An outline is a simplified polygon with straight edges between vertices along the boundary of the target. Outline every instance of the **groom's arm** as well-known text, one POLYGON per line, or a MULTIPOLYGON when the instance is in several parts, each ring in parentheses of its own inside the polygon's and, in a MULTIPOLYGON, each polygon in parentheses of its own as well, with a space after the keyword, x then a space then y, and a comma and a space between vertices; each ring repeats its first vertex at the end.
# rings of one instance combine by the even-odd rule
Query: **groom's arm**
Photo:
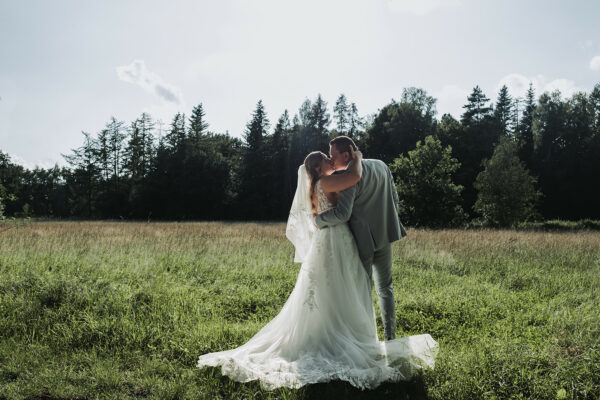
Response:
POLYGON ((331 226, 346 222, 349 220, 352 213, 353 206, 357 185, 353 185, 353 186, 338 193, 337 207, 320 214, 315 217, 315 223, 320 230, 328 226, 331 226))

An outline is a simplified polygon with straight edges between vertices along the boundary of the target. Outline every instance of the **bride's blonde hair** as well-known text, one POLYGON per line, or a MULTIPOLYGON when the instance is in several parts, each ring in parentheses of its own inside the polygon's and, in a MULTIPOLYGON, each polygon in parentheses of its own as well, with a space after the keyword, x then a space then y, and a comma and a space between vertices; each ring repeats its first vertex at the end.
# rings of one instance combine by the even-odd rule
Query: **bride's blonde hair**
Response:
POLYGON ((312 208, 314 210, 316 210, 316 205, 312 201, 314 190, 316 183, 320 178, 320 174, 317 168, 321 166, 322 160, 327 157, 325 154, 319 151, 315 151, 308 154, 304 161, 304 165, 306 169, 308 175, 310 179, 310 196, 312 208))

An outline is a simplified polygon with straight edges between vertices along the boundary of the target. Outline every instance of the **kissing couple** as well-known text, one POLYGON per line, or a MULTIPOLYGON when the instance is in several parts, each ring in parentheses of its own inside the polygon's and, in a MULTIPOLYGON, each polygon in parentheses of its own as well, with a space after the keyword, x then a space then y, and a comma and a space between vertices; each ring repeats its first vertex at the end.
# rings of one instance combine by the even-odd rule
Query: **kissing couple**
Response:
POLYGON ((271 390, 280 387, 298 388, 304 385, 343 379, 359 389, 373 389, 383 382, 409 380, 417 369, 433 368, 439 345, 428 333, 395 339, 395 306, 392 282, 392 244, 407 234, 397 215, 399 200, 391 172, 384 162, 374 159, 364 159, 352 139, 345 136, 339 136, 330 141, 330 157, 321 152, 311 152, 299 168, 297 187, 287 222, 286 235, 295 247, 295 262, 302 263, 296 285, 280 312, 245 344, 235 349, 200 355, 197 366, 221 366, 223 374, 240 383, 258 379, 263 388, 271 390), (385 341, 378 341, 371 280, 374 280, 382 317, 385 341))

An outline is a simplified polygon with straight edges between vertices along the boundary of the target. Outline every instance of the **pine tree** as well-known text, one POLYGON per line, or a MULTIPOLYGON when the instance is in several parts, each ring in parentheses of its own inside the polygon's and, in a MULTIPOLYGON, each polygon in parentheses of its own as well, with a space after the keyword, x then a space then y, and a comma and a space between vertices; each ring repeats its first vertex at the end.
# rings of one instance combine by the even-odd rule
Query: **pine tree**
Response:
POLYGON ((98 154, 95 142, 87 132, 81 132, 84 136, 84 143, 81 147, 72 150, 72 154, 62 156, 72 168, 72 172, 67 179, 67 183, 70 188, 70 196, 71 210, 74 215, 79 215, 84 214, 90 219, 95 213, 96 195, 98 184, 100 177, 100 170, 97 165, 98 159, 98 154))
POLYGON ((154 132, 155 125, 148 113, 142 113, 137 124, 140 131, 142 149, 141 162, 141 172, 143 177, 146 178, 150 172, 156 152, 154 136, 153 132, 154 132))
POLYGON ((290 134, 288 156, 288 167, 291 172, 291 185, 293 185, 293 189, 295 189, 296 181, 296 173, 297 169, 302 163, 307 155, 311 150, 306 139, 306 135, 303 133, 307 130, 303 126, 299 115, 295 114, 292 120, 290 134))
POLYGON ((185 114, 177 113, 174 117, 171 123, 171 128, 165 137, 165 141, 166 145, 173 153, 182 154, 184 149, 185 142, 187 137, 186 135, 185 120, 185 114))
POLYGON ((207 131, 209 124, 204 120, 205 114, 202 103, 193 108, 191 117, 189 119, 189 129, 188 136, 191 141, 193 146, 200 146, 203 138, 205 136, 209 133, 207 131))
POLYGON ((338 98, 335 105, 334 110, 334 118, 336 122, 337 126, 338 133, 341 135, 347 135, 349 129, 350 117, 350 108, 347 102, 346 96, 342 93, 338 98))
POLYGON ((538 166, 545 165, 545 167, 550 168, 554 157, 557 156, 564 144, 566 131, 566 107, 562 100, 560 91, 556 90, 550 94, 546 93, 542 94, 539 99, 539 103, 535 111, 533 124, 534 150, 538 166))
POLYGON ((534 148, 533 125, 534 117, 534 113, 537 107, 535 97, 535 93, 531 82, 525 98, 523 112, 519 127, 516 131, 516 135, 519 147, 519 156, 524 162, 528 168, 533 168, 532 160, 534 148))
POLYGON ((124 170, 128 172, 129 177, 128 188, 128 194, 129 216, 138 217, 148 217, 147 205, 144 201, 144 197, 147 192, 147 179, 151 169, 154 156, 154 151, 152 130, 154 125, 148 114, 143 113, 139 118, 132 122, 128 130, 128 138, 126 146, 124 150, 124 170))
POLYGON ((123 165, 125 172, 126 170, 133 181, 138 181, 143 177, 142 166, 142 155, 144 151, 143 146, 139 123, 139 119, 132 122, 128 130, 129 137, 124 152, 124 156, 125 160, 123 165))
POLYGON ((462 107, 466 110, 461 117, 461 123, 467 127, 482 122, 485 118, 491 114, 492 108, 487 104, 489 100, 478 86, 476 86, 471 94, 467 97, 468 103, 462 107))
POLYGON ((112 116, 110 122, 105 126, 108 133, 109 155, 109 159, 111 166, 111 175, 112 184, 110 189, 106 195, 100 202, 102 206, 101 212, 104 217, 122 217, 124 213, 127 201, 126 196, 126 187, 123 185, 122 174, 123 165, 125 160, 124 155, 124 141, 126 137, 123 126, 125 122, 119 121, 112 116))
POLYGON ((109 185, 111 174, 111 169, 109 137, 109 129, 103 129, 98 133, 96 141, 95 140, 96 146, 99 166, 101 173, 102 180, 103 180, 105 185, 109 185))
POLYGON ((240 207, 245 208, 247 215, 255 218, 264 219, 269 215, 270 211, 268 208, 270 191, 269 172, 272 167, 266 162, 267 148, 265 145, 266 138, 270 124, 263 105, 262 100, 259 100, 251 120, 247 125, 244 134, 245 147, 244 150, 242 179, 240 191, 240 207))
POLYGON ((511 123, 512 111, 512 100, 508 92, 508 89, 506 85, 503 85, 499 93, 494 112, 494 116, 496 120, 499 125, 500 131, 503 136, 509 136, 512 131, 511 123))
POLYGON ((258 152, 262 145, 264 137, 268 134, 269 122, 261 99, 258 102, 251 121, 247 124, 244 136, 245 141, 249 149, 253 152, 258 152))
POLYGON ((465 111, 461 117, 461 136, 453 143, 453 150, 462 164, 456 175, 456 182, 465 187, 462 193, 463 201, 464 210, 471 210, 476 200, 477 192, 473 185, 477 175, 482 169, 482 160, 491 157, 495 145, 502 135, 492 109, 489 104, 489 100, 477 85, 468 97, 467 102, 463 107, 465 111))
POLYGON ((266 160, 269 160, 269 171, 271 183, 270 189, 271 209, 271 217, 282 218, 286 216, 290 207, 293 190, 291 186, 291 171, 289 163, 289 153, 291 129, 288 110, 285 110, 278 120, 273 133, 269 138, 269 143, 266 160))
POLYGON ((329 148, 329 140, 328 127, 330 123, 330 115, 327 109, 327 103, 322 98, 320 94, 318 94, 317 98, 313 104, 311 112, 311 127, 313 128, 312 137, 312 148, 315 150, 319 150, 327 152, 329 148))
POLYGON ((521 127, 522 107, 523 99, 519 97, 513 98, 513 105, 510 119, 510 123, 512 127, 513 131, 513 135, 518 138, 521 127))
POLYGON ((109 158, 111 162, 112 170, 112 177, 117 185, 120 177, 123 160, 123 156, 122 152, 123 148, 123 143, 126 136, 123 130, 124 122, 118 121, 115 117, 111 117, 111 121, 106 125, 106 129, 108 132, 108 140, 110 153, 109 158))
POLYGON ((359 116, 356 104, 353 101, 350 106, 349 119, 349 125, 348 136, 356 141, 360 142, 362 140, 364 123, 363 119, 359 116))
POLYGON ((298 165, 303 161, 305 156, 311 151, 321 149, 316 149, 313 145, 313 140, 314 130, 312 112, 313 114, 313 104, 309 99, 305 99, 299 108, 298 113, 294 118, 293 128, 294 126, 293 140, 294 158, 298 165))

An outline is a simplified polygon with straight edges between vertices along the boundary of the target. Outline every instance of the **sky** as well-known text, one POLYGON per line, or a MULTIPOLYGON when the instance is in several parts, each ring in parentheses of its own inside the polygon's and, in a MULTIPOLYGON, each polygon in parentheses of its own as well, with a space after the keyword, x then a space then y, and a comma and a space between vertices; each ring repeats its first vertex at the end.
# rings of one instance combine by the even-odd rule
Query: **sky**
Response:
POLYGON ((531 81, 538 95, 558 88, 566 98, 578 91, 590 92, 600 81, 600 2, 587 0, 206 0, 114 0, 92 1, 68 0, 0 0, 0 149, 26 168, 66 165, 62 156, 83 143, 82 131, 96 135, 113 116, 129 124, 146 111, 166 129, 177 110, 189 116, 193 107, 202 102, 210 131, 241 137, 258 101, 262 100, 273 127, 286 108, 293 117, 305 99, 315 100, 319 93, 327 102, 332 115, 336 98, 343 92, 363 116, 375 113, 393 99, 399 100, 404 87, 421 87, 437 100, 438 117, 447 112, 459 119, 468 95, 476 84, 493 100, 504 83, 513 97, 523 96, 531 81))

